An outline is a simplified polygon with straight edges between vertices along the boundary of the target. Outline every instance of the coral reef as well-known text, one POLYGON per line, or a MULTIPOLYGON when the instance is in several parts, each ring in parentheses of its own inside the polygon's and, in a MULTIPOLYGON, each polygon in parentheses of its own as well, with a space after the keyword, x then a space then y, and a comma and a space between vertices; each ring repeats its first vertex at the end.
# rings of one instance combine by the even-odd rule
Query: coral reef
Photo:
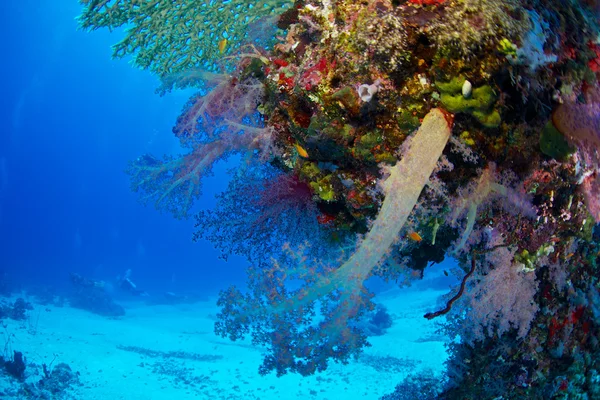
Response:
POLYGON ((105 289, 103 282, 97 282, 89 280, 85 280, 86 284, 81 284, 79 275, 75 274, 71 274, 71 280, 73 284, 73 289, 69 297, 69 303, 72 307, 86 310, 99 315, 111 317, 116 317, 125 315, 125 309, 120 305, 116 303, 112 297, 105 289))
POLYGON ((0 319, 7 317, 14 320, 27 320, 27 310, 33 310, 33 306, 22 298, 17 298, 12 304, 8 304, 4 301, 0 301, 0 319))
MULTIPOLYGON (((313 265, 308 262, 282 274, 285 264, 273 263, 272 269, 255 270, 248 285, 254 296, 243 296, 233 287, 219 298, 219 303, 223 308, 215 329, 216 334, 235 340, 242 338, 250 331, 254 342, 266 345, 272 354, 267 356, 261 368, 261 374, 275 369, 279 375, 285 373, 288 369, 306 375, 325 369, 329 358, 345 363, 352 356, 356 356, 366 344, 364 333, 351 326, 351 322, 373 307, 369 299, 372 295, 364 288, 363 283, 385 256, 398 236, 429 178, 450 136, 451 117, 438 109, 432 109, 425 117, 421 126, 407 145, 402 159, 393 167, 389 167, 389 175, 381 185, 385 198, 378 215, 370 229, 352 255, 338 267, 313 265), (312 323, 313 303, 320 299, 322 303, 321 312, 325 318, 316 330, 312 323), (286 291, 287 279, 305 282, 304 286, 297 291, 286 291), (302 330, 290 323, 306 312, 302 330), (289 351, 289 342, 304 343, 295 351, 289 351), (324 299, 331 293, 335 293, 333 300, 325 303, 324 299), (264 295, 269 299, 265 305, 262 299, 264 295), (305 348, 319 350, 306 352, 305 348)), ((299 264, 299 255, 291 258, 291 265, 299 264)))
MULTIPOLYGON (((200 40, 206 48, 202 60, 173 66, 170 60, 195 56, 176 42, 164 46, 116 47, 144 59, 166 61, 154 71, 163 78, 163 92, 175 87, 196 87, 198 92, 185 107, 173 131, 188 154, 163 160, 147 155, 130 164, 133 190, 178 217, 188 217, 201 191, 201 180, 216 161, 237 153, 244 157, 226 193, 220 195, 215 209, 197 213, 197 238, 209 238, 224 255, 241 254, 251 260, 246 291, 233 287, 221 292, 216 334, 235 340, 248 336, 267 349, 259 372, 312 374, 326 369, 330 361, 346 363, 368 345, 368 327, 359 323, 374 310, 373 296, 363 283, 374 275, 403 285, 421 277, 429 265, 453 256, 460 284, 446 296, 446 307, 426 313, 425 318, 440 318, 443 332, 451 338, 444 387, 425 388, 407 380, 391 398, 401 398, 401 387, 414 387, 416 398, 572 398, 597 396, 598 366, 600 227, 599 28, 597 2, 518 0, 365 0, 301 0, 250 11, 248 22, 262 15, 276 15, 270 27, 280 29, 274 45, 243 44, 243 33, 231 45, 209 34, 200 40), (159 58, 147 57, 149 47, 159 58)), ((163 17, 126 0, 86 5, 82 19, 85 27, 119 26, 128 21, 137 27, 163 17), (107 23, 107 3, 125 14, 107 23)), ((175 6, 165 8, 164 26, 176 24, 171 17, 175 6)), ((233 26, 243 30, 247 22, 239 20, 233 26)))
POLYGON ((488 49, 497 48, 503 40, 516 41, 526 32, 530 25, 530 23, 520 1, 514 0, 465 0, 453 2, 439 11, 440 19, 430 28, 434 31, 432 36, 438 46, 450 54, 454 53, 459 57, 479 57, 488 49))
POLYGON ((2 372, 5 371, 9 378, 9 381, 3 380, 0 390, 0 396, 7 396, 1 398, 20 399, 75 399, 70 389, 75 386, 80 384, 78 372, 73 372, 69 365, 65 363, 60 363, 54 366, 45 364, 39 365, 31 362, 27 362, 22 352, 14 350, 12 357, 8 358, 0 359, 0 378, 2 378, 2 372))

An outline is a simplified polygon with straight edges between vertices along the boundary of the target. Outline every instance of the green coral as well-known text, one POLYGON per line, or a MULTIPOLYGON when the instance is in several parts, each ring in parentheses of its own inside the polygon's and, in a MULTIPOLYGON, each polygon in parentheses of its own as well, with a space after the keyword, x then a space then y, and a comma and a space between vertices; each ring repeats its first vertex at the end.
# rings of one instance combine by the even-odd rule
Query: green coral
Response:
POLYGON ((113 56, 118 59, 132 54, 134 64, 141 68, 148 69, 162 77, 168 74, 179 73, 195 68, 214 69, 214 63, 224 53, 230 52, 240 47, 247 35, 247 26, 263 18, 281 12, 293 5, 292 0, 231 0, 226 2, 209 0, 79 0, 84 9, 78 20, 82 29, 93 30, 106 27, 111 30, 123 26, 128 26, 125 38, 113 46, 113 56), (219 41, 227 40, 224 51, 219 50, 219 41))
POLYGON ((323 178, 316 182, 310 182, 309 186, 313 189, 314 193, 318 195, 321 200, 328 201, 332 201, 336 199, 335 193, 333 187, 331 183, 331 175, 327 175, 327 176, 323 178))
POLYGON ((336 195, 332 184, 333 174, 327 174, 321 170, 316 162, 307 161, 302 164, 299 172, 299 176, 303 181, 307 181, 313 191, 321 200, 328 201, 332 201, 336 199, 336 195))
POLYGON ((558 131, 550 120, 545 126, 540 137, 540 150, 546 155, 560 161, 565 159, 576 150, 569 145, 569 144, 562 133, 558 131))
POLYGON ((398 123, 398 127, 402 130, 409 133, 417 129, 420 124, 419 118, 417 114, 413 112, 412 108, 402 108, 398 109, 396 119, 398 123))
POLYGON ((522 264, 524 272, 531 272, 536 269, 536 265, 538 261, 541 257, 546 257, 554 252, 554 247, 548 243, 544 243, 539 247, 535 253, 529 253, 529 251, 525 249, 520 253, 515 254, 514 259, 517 262, 522 264))
POLYGON ((308 181, 313 180, 317 179, 317 178, 321 172, 316 162, 304 162, 301 167, 300 172, 300 176, 305 179, 310 180, 308 181))
POLYGON ((475 140, 473 139, 468 131, 463 131, 460 135, 461 140, 468 146, 474 146, 475 144, 475 140))
POLYGON ((453 94, 457 94, 461 93, 463 84, 466 79, 464 76, 460 75, 452 78, 449 82, 440 81, 436 82, 436 87, 443 93, 453 94))
POLYGON ((507 38, 503 38, 499 43, 498 48, 499 51, 507 56, 513 57, 517 57, 517 46, 509 40, 507 38))
POLYGON ((491 86, 486 85, 473 89, 470 97, 466 98, 462 95, 462 86, 465 80, 464 77, 455 77, 449 82, 439 82, 436 84, 441 92, 440 101, 449 112, 456 113, 466 113, 471 115, 479 121, 483 126, 491 128, 498 127, 501 122, 501 117, 498 111, 494 107, 496 100, 496 96, 491 86))
POLYGON ((372 162, 376 160, 372 152, 375 147, 383 143, 383 139, 379 131, 375 130, 364 135, 354 143, 353 152, 356 157, 363 160, 372 162))

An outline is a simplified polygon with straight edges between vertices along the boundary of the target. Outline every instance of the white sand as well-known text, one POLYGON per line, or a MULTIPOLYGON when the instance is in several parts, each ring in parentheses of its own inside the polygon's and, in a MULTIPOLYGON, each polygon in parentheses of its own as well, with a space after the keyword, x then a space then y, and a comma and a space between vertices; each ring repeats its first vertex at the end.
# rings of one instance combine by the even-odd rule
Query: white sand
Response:
MULTIPOLYGON (((435 336, 434 322, 425 320, 422 315, 434 307, 439 291, 411 289, 385 294, 378 301, 386 305, 395 318, 393 326, 386 335, 369 338, 372 345, 361 359, 348 365, 332 364, 326 372, 306 378, 291 374, 278 378, 273 374, 262 377, 257 372, 261 359, 261 349, 253 346, 248 341, 235 343, 216 337, 213 332, 214 316, 218 311, 213 302, 171 306, 150 306, 139 304, 125 304, 127 315, 118 319, 110 319, 72 308, 35 305, 35 310, 29 311, 30 321, 3 320, 5 327, 0 335, 0 344, 7 342, 10 347, 23 352, 28 362, 49 364, 56 355, 55 365, 63 361, 80 374, 81 386, 74 387, 70 394, 79 399, 125 399, 129 400, 192 399, 375 399, 394 390, 395 385, 407 374, 427 367, 440 373, 446 355, 441 339, 421 341, 435 336), (145 355, 118 346, 132 346, 149 349, 156 352, 187 352, 210 357, 205 360, 193 360, 161 354, 145 355)), ((5 377, 0 380, 0 390, 9 383, 5 377)))

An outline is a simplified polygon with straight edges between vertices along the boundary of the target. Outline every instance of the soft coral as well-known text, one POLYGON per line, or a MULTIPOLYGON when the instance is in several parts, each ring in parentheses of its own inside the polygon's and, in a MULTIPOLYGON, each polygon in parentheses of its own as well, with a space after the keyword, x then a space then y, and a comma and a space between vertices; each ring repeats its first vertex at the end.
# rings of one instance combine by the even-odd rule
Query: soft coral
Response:
POLYGON ((367 343, 365 334, 353 326, 352 322, 374 306, 370 300, 372 295, 362 283, 371 276, 373 270, 388 254, 391 247, 396 241, 441 155, 451 134, 451 117, 439 109, 433 109, 425 117, 421 126, 404 150, 401 160, 388 170, 389 176, 381 186, 385 193, 385 198, 375 221, 352 255, 337 268, 327 263, 315 262, 293 252, 284 262, 275 261, 267 268, 251 268, 248 286, 251 294, 244 295, 234 287, 221 294, 219 304, 222 308, 215 330, 219 335, 235 340, 251 333, 254 343, 264 344, 270 349, 259 372, 266 373, 275 368, 279 376, 289 370, 307 375, 326 368, 329 358, 344 363, 352 356, 356 356, 367 343), (315 305, 318 301, 321 305, 320 314, 323 320, 317 324, 312 322, 316 316, 315 305), (289 282, 302 283, 302 287, 296 290, 289 290, 289 282))
POLYGON ((173 131, 176 137, 180 139, 182 145, 189 147, 209 138, 215 137, 225 128, 243 128, 243 120, 252 120, 254 126, 258 117, 257 108, 264 95, 264 85, 255 79, 249 78, 240 81, 237 77, 223 74, 215 74, 203 73, 202 77, 205 84, 212 86, 211 90, 204 94, 200 93, 190 99, 178 119, 173 131))
POLYGON ((264 160, 271 156, 274 127, 261 127, 265 124, 257 110, 264 94, 264 85, 253 77, 240 78, 236 75, 216 74, 195 70, 186 74, 177 74, 168 85, 187 85, 191 81, 203 86, 205 90, 191 99, 178 119, 173 131, 183 146, 192 148, 191 152, 177 158, 169 157, 163 161, 149 155, 143 156, 131 163, 127 171, 131 176, 132 190, 143 192, 141 199, 145 202, 153 200, 157 208, 167 210, 179 218, 186 217, 194 201, 201 193, 201 178, 209 173, 214 163, 234 153, 241 152, 260 157, 264 160))

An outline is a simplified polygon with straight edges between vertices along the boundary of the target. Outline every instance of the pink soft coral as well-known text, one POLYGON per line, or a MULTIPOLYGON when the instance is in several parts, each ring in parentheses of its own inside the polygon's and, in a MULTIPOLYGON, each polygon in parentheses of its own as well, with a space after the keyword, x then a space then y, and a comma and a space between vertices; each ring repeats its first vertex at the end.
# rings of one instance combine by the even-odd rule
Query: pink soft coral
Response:
POLYGON ((220 133, 219 137, 212 141, 194 146, 192 152, 177 158, 171 157, 161 160, 149 155, 145 155, 130 163, 127 173, 131 175, 132 189, 142 193, 141 200, 145 203, 154 200, 156 208, 170 211, 176 218, 186 218, 193 203, 201 194, 201 178, 209 174, 215 162, 225 158, 234 153, 246 152, 264 158, 268 158, 272 151, 273 128, 269 127, 265 128, 246 126, 230 121, 227 124, 227 130, 220 133))
POLYGON ((224 129, 238 129, 248 124, 245 120, 252 121, 251 125, 256 125, 258 116, 257 109, 264 95, 264 85, 254 79, 247 79, 241 82, 237 77, 221 74, 202 73, 201 77, 204 84, 211 88, 208 93, 200 93, 192 97, 177 120, 173 132, 180 140, 183 146, 190 147, 203 140, 217 136, 224 129))
POLYGON ((474 228, 479 208, 485 204, 496 199, 499 199, 499 205, 509 212, 513 212, 521 214, 530 218, 536 218, 536 211, 532 205, 530 200, 526 194, 505 184, 505 185, 500 184, 500 178, 496 171, 496 167, 494 163, 489 163, 486 169, 482 171, 477 180, 468 185, 467 189, 459 191, 454 200, 454 210, 450 216, 450 224, 454 226, 458 226, 458 221, 464 217, 467 221, 460 240, 455 249, 456 252, 463 250, 474 228))
POLYGON ((524 269, 522 264, 513 261, 515 249, 507 247, 497 247, 502 245, 502 240, 499 235, 495 235, 495 239, 490 244, 490 248, 496 248, 491 252, 486 254, 485 261, 480 267, 478 273, 471 279, 473 283, 463 296, 468 300, 466 317, 467 323, 463 326, 468 327, 464 335, 465 341, 472 343, 477 340, 483 340, 486 336, 501 335, 508 332, 510 328, 515 329, 519 338, 524 338, 529 331, 532 322, 539 308, 534 298, 538 288, 535 273, 524 269))

